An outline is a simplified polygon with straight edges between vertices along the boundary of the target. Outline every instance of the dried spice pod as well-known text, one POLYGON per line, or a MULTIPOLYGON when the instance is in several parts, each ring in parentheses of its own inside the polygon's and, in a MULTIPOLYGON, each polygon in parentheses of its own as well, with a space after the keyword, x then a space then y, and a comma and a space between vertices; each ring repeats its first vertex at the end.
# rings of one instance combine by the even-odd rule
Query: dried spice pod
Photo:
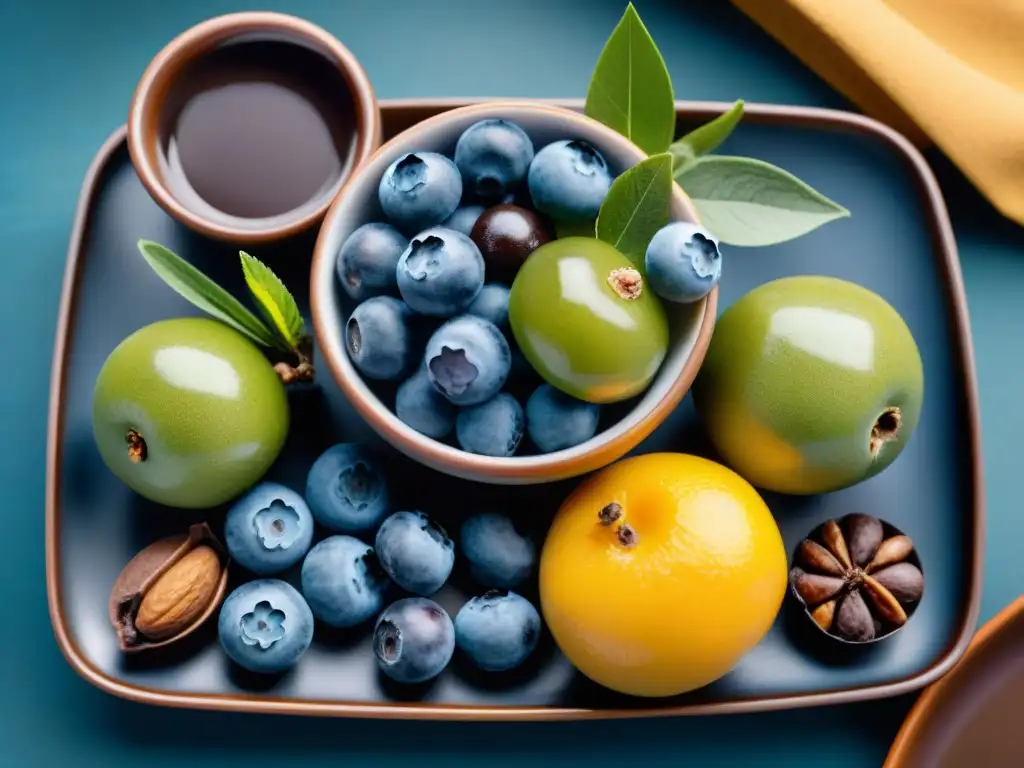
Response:
POLYGON ((206 523, 192 525, 187 533, 158 540, 141 551, 125 566, 113 585, 108 604, 109 618, 117 634, 121 650, 130 653, 167 646, 189 635, 212 615, 224 598, 228 582, 228 557, 225 549, 206 523))
POLYGON ((790 573, 791 593, 817 628, 838 641, 857 644, 873 642, 889 636, 904 626, 916 610, 924 592, 924 576, 920 560, 911 539, 888 522, 863 514, 850 514, 837 521, 829 520, 811 532, 796 548, 790 573))

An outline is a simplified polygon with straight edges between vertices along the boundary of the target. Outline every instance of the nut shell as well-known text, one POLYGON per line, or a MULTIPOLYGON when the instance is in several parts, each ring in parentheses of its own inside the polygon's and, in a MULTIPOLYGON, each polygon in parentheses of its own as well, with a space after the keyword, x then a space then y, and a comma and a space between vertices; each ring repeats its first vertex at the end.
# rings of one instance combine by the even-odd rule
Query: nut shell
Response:
POLYGON ((188 533, 158 540, 140 551, 124 568, 113 585, 108 604, 109 619, 117 634, 121 650, 130 653, 162 647, 183 639, 204 623, 215 611, 225 596, 228 582, 228 559, 224 547, 206 523, 191 526, 188 533))
POLYGON ((145 636, 155 641, 178 635, 203 613, 215 596, 222 570, 219 555, 208 545, 203 544, 190 551, 157 579, 142 599, 135 621, 136 628, 145 636))
POLYGON ((837 520, 828 520, 810 532, 794 549, 790 577, 790 594, 803 609, 811 625, 835 642, 856 645, 878 641, 895 633, 907 623, 917 608, 923 596, 925 581, 920 558, 911 539, 890 523, 870 515, 854 513, 837 520))

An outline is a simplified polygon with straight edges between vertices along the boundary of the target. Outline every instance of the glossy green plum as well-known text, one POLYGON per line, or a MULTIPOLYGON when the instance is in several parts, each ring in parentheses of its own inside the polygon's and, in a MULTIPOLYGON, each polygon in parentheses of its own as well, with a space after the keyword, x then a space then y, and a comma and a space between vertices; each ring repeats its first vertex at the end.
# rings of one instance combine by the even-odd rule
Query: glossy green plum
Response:
POLYGON ((625 255, 611 245, 594 238, 570 237, 543 244, 526 259, 513 282, 509 302, 509 321, 517 343, 529 363, 547 382, 575 398, 594 403, 609 403, 626 399, 643 391, 652 381, 667 353, 669 337, 667 316, 659 298, 643 284, 642 278, 625 255))
POLYGON ((752 484, 766 490, 792 494, 814 494, 840 490, 880 473, 899 456, 917 427, 922 406, 924 378, 921 356, 910 330, 895 309, 876 293, 853 283, 831 277, 799 276, 775 280, 757 287, 739 299, 718 319, 710 346, 692 390, 696 408, 723 460, 752 484))
POLYGON ((136 493, 163 505, 186 508, 206 508, 228 501, 255 484, 273 463, 284 444, 289 425, 289 405, 282 382, 262 352, 241 334, 216 320, 198 318, 183 318, 155 322, 129 335, 109 354, 95 383, 92 413, 94 438, 106 466, 136 493))

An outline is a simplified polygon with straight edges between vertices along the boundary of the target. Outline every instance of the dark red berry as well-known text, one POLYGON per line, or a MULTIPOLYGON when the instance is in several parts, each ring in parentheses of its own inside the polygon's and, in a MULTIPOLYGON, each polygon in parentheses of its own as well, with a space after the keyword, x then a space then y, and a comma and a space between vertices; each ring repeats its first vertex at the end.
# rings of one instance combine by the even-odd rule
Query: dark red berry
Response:
POLYGON ((546 221, 536 213, 519 206, 508 204, 500 204, 487 209, 478 218, 471 232, 471 238, 476 244, 484 257, 489 279, 500 276, 508 278, 513 277, 527 257, 540 246, 554 239, 554 234, 546 221))

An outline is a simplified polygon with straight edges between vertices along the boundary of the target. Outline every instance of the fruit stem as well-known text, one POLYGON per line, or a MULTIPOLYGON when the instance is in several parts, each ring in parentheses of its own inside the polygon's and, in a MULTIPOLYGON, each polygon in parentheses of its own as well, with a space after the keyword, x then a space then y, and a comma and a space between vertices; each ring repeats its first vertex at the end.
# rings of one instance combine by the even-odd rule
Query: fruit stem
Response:
POLYGON ((885 443, 898 439, 902 422, 902 415, 899 407, 893 406, 884 410, 878 417, 872 427, 869 442, 869 451, 872 457, 876 456, 885 443))
POLYGON ((125 435, 125 440, 128 445, 128 454, 129 460, 133 463, 139 463, 146 460, 148 453, 147 444, 141 435, 133 429, 128 429, 125 435))
POLYGON ((300 340, 297 346, 292 351, 296 358, 296 365, 289 362, 278 362, 273 367, 285 386, 300 382, 312 382, 315 378, 315 368, 312 362, 313 351, 312 346, 312 338, 306 334, 300 340))
POLYGON ((631 267, 613 269, 608 278, 608 282, 619 297, 625 300, 636 300, 641 296, 643 289, 643 280, 639 271, 631 267))
POLYGON ((638 537, 634 529, 628 523, 624 523, 617 528, 617 537, 619 542, 624 548, 629 549, 635 547, 638 541, 638 537))
POLYGON ((623 513, 621 505, 616 502, 611 502, 600 510, 598 514, 600 525, 609 526, 621 518, 623 513))

